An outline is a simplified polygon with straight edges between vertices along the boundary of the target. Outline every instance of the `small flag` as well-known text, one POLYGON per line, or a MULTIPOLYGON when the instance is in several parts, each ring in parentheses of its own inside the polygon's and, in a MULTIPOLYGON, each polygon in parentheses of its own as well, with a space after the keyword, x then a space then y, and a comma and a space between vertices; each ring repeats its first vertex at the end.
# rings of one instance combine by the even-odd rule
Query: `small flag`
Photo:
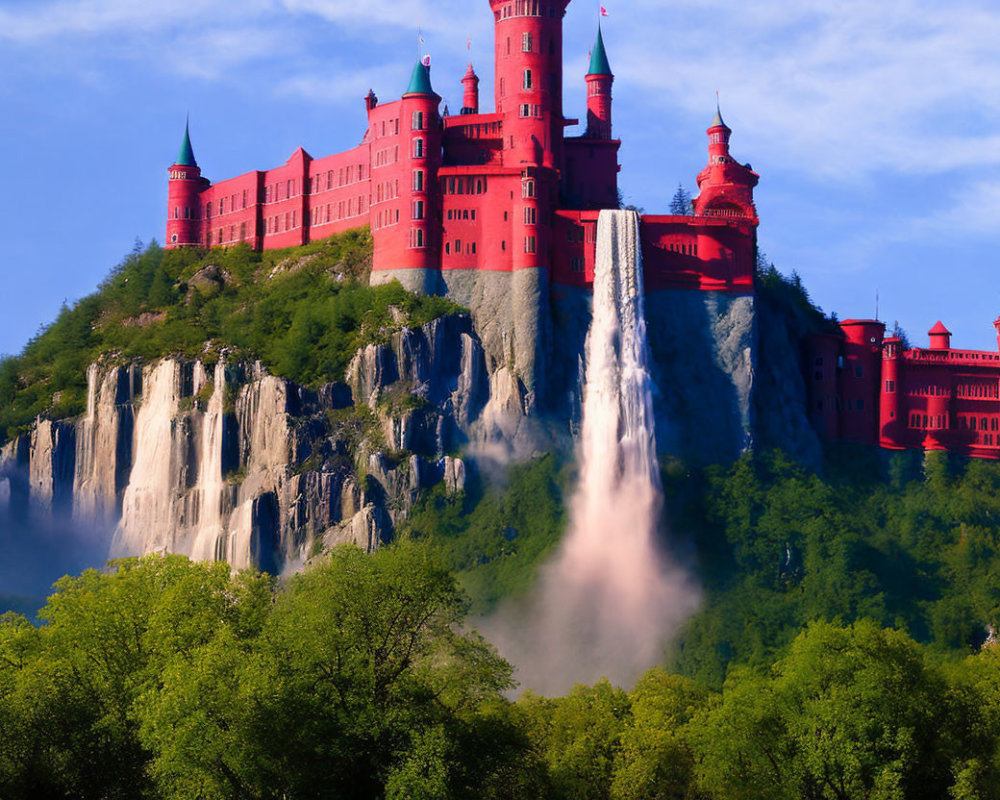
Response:
POLYGON ((605 6, 602 5, 600 8, 600 15, 603 17, 608 17, 609 15, 607 10, 605 6))
POLYGON ((430 69, 431 63, 431 55, 425 55, 422 59, 421 63, 426 67, 430 69))
POLYGON ((471 37, 467 39, 467 48, 471 53, 471 37))

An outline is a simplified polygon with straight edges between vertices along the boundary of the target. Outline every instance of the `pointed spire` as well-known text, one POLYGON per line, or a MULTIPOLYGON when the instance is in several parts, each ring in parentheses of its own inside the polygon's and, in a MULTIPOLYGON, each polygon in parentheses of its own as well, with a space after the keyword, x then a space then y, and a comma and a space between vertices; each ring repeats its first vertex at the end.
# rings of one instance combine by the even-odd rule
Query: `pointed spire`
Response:
POLYGON ((463 78, 463 82, 470 79, 477 79, 478 81, 478 76, 476 74, 472 63, 468 62, 467 70, 463 78))
POLYGON ((722 127, 730 130, 724 121, 721 115, 721 110, 718 90, 716 91, 717 97, 717 109, 716 114, 710 126, 710 129, 718 127, 722 127))
POLYGON ((590 66, 588 71, 588 75, 612 75, 612 73, 606 52, 600 22, 596 42, 591 54, 590 66))
POLYGON ((195 167, 197 166, 190 139, 189 130, 189 115, 186 121, 185 132, 181 147, 177 159, 175 163, 180 166, 195 167))
POLYGON ((404 94, 420 94, 433 95, 435 94, 431 85, 430 76, 430 68, 419 60, 415 64, 408 87, 404 94))

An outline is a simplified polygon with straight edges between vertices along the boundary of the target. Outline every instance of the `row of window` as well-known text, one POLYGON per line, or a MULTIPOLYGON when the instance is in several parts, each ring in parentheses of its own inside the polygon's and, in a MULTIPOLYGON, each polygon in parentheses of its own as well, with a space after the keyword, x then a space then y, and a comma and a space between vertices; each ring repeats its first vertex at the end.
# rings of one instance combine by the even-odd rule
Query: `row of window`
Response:
POLYGON ((375 188, 375 203, 382 203, 399 197, 399 181, 396 179, 377 184, 375 188))
POLYGON ((335 170, 331 169, 324 174, 319 172, 309 180, 309 192, 314 194, 352 184, 366 179, 366 173, 365 164, 359 163, 356 167, 352 164, 335 170))
POLYGON ((468 220, 475 221, 477 213, 476 209, 448 209, 446 213, 446 219, 450 221, 455 220, 468 220))
POLYGON ((527 16, 556 18, 559 13, 555 4, 543 2, 542 0, 517 0, 507 4, 494 14, 497 21, 514 17, 523 17, 527 16))
POLYGON ((698 248, 696 243, 671 242, 666 246, 669 251, 685 255, 694 256, 698 256, 698 248))
POLYGON ((395 118, 388 120, 383 120, 380 127, 378 123, 372 125, 372 134, 374 138, 384 137, 388 135, 399 135, 399 119, 395 118), (378 132, 380 128, 381 133, 378 132))
POLYGON ((374 168, 382 167, 391 164, 397 163, 399 159, 399 145, 394 146, 381 149, 375 152, 374 168))
POLYGON ((995 382, 985 383, 957 384, 955 387, 955 396, 959 398, 976 399, 996 399, 1000 398, 1000 386, 995 382))
POLYGON ((243 222, 239 226, 233 225, 220 227, 214 231, 209 231, 206 235, 205 246, 228 244, 245 241, 247 237, 247 223, 243 222))
POLYGON ((480 177, 475 178, 449 177, 441 181, 441 193, 455 195, 473 194, 480 195, 486 193, 486 178, 480 177))
POLYGON ((350 198, 346 200, 342 200, 335 204, 332 203, 315 207, 311 211, 311 225, 320 225, 351 218, 364 214, 367 210, 367 199, 364 195, 354 198, 350 198))
POLYGON ((398 209, 388 209, 376 212, 373 216, 372 221, 373 229, 376 230, 386 227, 398 224, 400 219, 400 213, 398 209))
POLYGON ((916 412, 909 412, 908 426, 913 429, 944 430, 949 428, 966 431, 997 432, 1000 428, 1000 419, 987 417, 979 417, 968 415, 956 415, 949 427, 948 415, 929 415, 916 412))
MULTIPOLYGON (((445 254, 449 255, 453 254, 458 255, 463 255, 463 244, 461 239, 455 239, 454 242, 445 242, 445 254)), ((477 245, 474 241, 465 243, 464 255, 475 255, 477 251, 477 245)))
POLYGON ((294 229, 298 226, 298 221, 297 212, 293 210, 285 213, 271 216, 265 219, 265 233, 269 235, 287 231, 294 229))

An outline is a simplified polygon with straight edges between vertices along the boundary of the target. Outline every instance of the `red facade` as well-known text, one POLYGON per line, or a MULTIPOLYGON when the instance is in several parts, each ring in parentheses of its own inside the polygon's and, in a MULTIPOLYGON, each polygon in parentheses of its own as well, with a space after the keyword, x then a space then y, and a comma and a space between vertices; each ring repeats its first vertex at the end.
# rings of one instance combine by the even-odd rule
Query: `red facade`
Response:
MULTIPOLYGON (((477 76, 470 65, 462 79, 463 107, 459 116, 441 116, 427 67, 417 64, 408 89, 399 100, 381 105, 373 92, 365 99, 367 127, 360 147, 316 160, 300 148, 283 166, 211 184, 201 176, 188 140, 170 171, 167 246, 229 246, 243 241, 258 249, 288 248, 368 224, 374 239, 373 271, 472 269, 506 271, 545 267, 554 282, 584 287, 592 283, 597 212, 618 206, 618 141, 612 135, 612 75, 599 33, 588 75, 582 77, 587 86, 587 121, 583 135, 568 138, 563 131, 578 122, 563 115, 563 17, 570 0, 489 0, 495 26, 495 112, 481 113, 477 76)), ((709 132, 710 163, 697 178, 700 191, 692 216, 650 216, 643 219, 643 245, 648 289, 695 288, 751 292, 757 220, 752 193, 759 176, 729 157, 729 130, 718 115, 709 132)))
POLYGON ((917 448, 952 451, 975 457, 1000 459, 1000 352, 952 349, 949 332, 940 321, 929 332, 928 348, 906 348, 902 340, 894 336, 883 339, 884 324, 871 320, 848 320, 841 323, 842 336, 826 335, 811 338, 807 355, 807 377, 810 414, 818 429, 828 437, 877 445, 890 449, 917 448))

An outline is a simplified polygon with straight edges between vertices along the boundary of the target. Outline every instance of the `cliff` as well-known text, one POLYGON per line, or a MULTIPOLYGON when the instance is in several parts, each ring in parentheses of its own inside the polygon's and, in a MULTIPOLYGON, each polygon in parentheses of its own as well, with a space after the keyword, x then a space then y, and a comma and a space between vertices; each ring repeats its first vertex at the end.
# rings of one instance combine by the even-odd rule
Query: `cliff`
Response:
POLYGON ((485 370, 483 352, 468 317, 452 315, 394 333, 385 344, 360 348, 349 365, 346 381, 312 391, 269 374, 259 363, 217 361, 214 365, 176 357, 124 365, 96 363, 88 370, 87 412, 76 420, 37 420, 30 431, 0 449, 0 519, 46 523, 52 520, 107 531, 112 555, 167 551, 279 571, 337 543, 348 540, 370 550, 388 537, 422 489, 443 481, 450 493, 463 490, 466 464, 450 455, 466 442, 488 442, 519 407, 505 392, 506 382, 485 370))

